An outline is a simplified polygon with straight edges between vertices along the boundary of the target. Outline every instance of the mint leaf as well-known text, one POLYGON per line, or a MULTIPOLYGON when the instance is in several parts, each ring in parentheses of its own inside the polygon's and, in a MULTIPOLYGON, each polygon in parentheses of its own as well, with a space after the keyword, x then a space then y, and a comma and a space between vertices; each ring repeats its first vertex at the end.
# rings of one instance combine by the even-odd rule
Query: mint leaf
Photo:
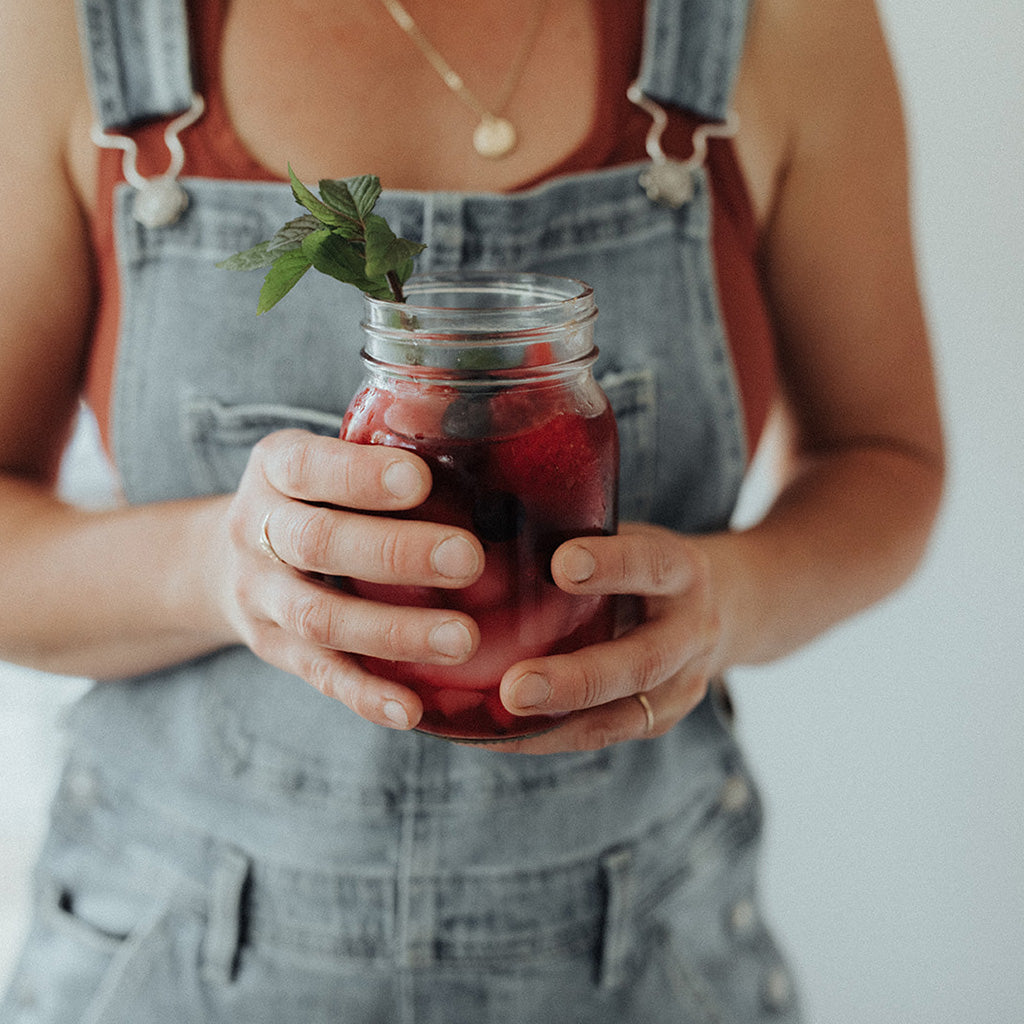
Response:
POLYGON ((344 180, 334 180, 326 179, 319 182, 320 193, 325 203, 336 211, 361 223, 372 211, 382 191, 379 179, 372 175, 363 175, 358 177, 344 180))
POLYGON ((322 222, 312 214, 308 213, 300 217, 292 220, 283 225, 266 244, 272 254, 276 254, 295 249, 300 247, 304 238, 313 231, 319 230, 322 226, 322 222))
POLYGON ((289 174, 293 195, 297 202, 324 224, 332 226, 343 227, 352 224, 354 218, 341 211, 334 209, 318 198, 299 180, 289 164, 289 174))
POLYGON ((367 275, 373 277, 384 276, 391 272, 398 272, 403 284, 409 275, 408 271, 404 275, 400 272, 409 264, 411 271, 411 260, 426 248, 423 244, 396 237, 383 217, 371 215, 366 218, 365 237, 365 258, 367 275))
POLYGON ((363 255, 352 241, 325 230, 311 234, 303 242, 303 254, 318 271, 345 283, 352 284, 374 298, 391 298, 391 290, 384 276, 373 276, 367 273, 365 259, 363 255))
POLYGON ((347 283, 357 284, 365 275, 364 261, 361 254, 352 241, 336 235, 329 230, 323 229, 312 233, 303 240, 302 247, 303 254, 318 271, 347 283))
POLYGON ((260 269, 270 265, 276 257, 270 250, 271 241, 264 241, 249 249, 238 253, 216 264, 217 268, 242 271, 260 269))
POLYGON ((381 193, 382 189, 379 178, 373 175, 363 175, 348 180, 348 189, 354 200, 360 219, 364 220, 372 211, 381 193))
POLYGON ((257 309, 258 314, 265 313, 270 309, 294 287, 310 267, 312 263, 301 250, 293 250, 278 256, 265 277, 260 293, 257 309))
POLYGON ((310 267, 340 281, 356 286, 372 297, 404 302, 403 285, 414 270, 414 259, 426 246, 395 235, 383 217, 372 213, 382 191, 380 179, 371 174, 345 179, 319 181, 319 197, 300 181, 289 164, 288 170, 293 196, 306 212, 283 225, 270 239, 218 263, 218 267, 235 270, 249 270, 270 267, 260 293, 258 313, 266 312, 289 292, 310 267))

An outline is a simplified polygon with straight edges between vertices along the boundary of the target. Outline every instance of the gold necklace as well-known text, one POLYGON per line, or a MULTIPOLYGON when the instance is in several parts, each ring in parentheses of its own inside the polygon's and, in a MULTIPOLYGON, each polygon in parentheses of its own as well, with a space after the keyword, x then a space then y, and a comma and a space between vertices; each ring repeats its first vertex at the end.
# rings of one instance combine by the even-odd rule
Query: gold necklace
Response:
POLYGON ((461 77, 447 62, 425 36, 403 5, 397 0, 380 0, 396 23, 409 37, 452 92, 481 118, 473 134, 473 145, 478 155, 491 159, 499 159, 511 153, 517 145, 518 137, 514 126, 502 113, 514 92, 537 37, 548 0, 541 0, 536 4, 533 17, 519 52, 508 74, 498 102, 492 110, 485 106, 466 86, 461 77))

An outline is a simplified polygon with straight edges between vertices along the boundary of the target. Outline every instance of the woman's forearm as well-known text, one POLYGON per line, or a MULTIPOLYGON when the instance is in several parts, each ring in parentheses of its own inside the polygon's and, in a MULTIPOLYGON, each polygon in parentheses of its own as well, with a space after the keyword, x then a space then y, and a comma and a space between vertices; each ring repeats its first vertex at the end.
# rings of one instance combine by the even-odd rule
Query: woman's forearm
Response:
POLYGON ((924 553, 941 498, 943 479, 942 455, 905 449, 883 442, 854 445, 810 460, 783 490, 762 521, 747 530, 708 538, 708 549, 724 600, 722 658, 726 664, 757 664, 785 656, 847 618, 863 610, 893 591, 912 574, 924 553))
POLYGON ((216 532, 212 527, 226 499, 214 498, 94 512, 61 503, 44 487, 7 476, 0 483, 0 560, 3 566, 0 582, 0 659, 55 673, 98 678, 111 678, 150 671, 206 653, 233 641, 218 613, 210 591, 209 547, 216 532))
MULTIPOLYGON (((56 500, 47 489, 12 477, 0 482, 3 572, 0 576, 0 658, 52 672, 108 679, 155 670, 239 641, 217 604, 217 541, 228 498, 206 498, 97 512, 85 511, 56 500)), ((724 630, 716 660, 721 666, 760 663, 784 656, 892 591, 910 575, 922 556, 943 489, 941 458, 879 443, 858 445, 817 458, 795 476, 760 523, 744 531, 696 539, 708 556, 724 630)))

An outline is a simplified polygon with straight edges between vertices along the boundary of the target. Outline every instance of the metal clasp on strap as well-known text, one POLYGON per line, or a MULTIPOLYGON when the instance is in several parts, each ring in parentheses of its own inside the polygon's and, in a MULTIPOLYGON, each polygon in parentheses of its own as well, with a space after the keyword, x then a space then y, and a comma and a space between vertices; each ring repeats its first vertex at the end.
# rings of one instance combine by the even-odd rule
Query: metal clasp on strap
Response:
POLYGON ((645 95, 635 81, 627 89, 627 98, 651 116, 652 124, 646 136, 645 147, 652 162, 650 167, 642 172, 638 180, 651 201, 677 209, 686 204, 693 196, 693 171, 703 165, 707 154, 707 139, 714 137, 733 137, 739 129, 738 115, 731 110, 722 124, 706 123, 697 126, 692 135, 693 153, 684 161, 667 156, 660 142, 669 121, 664 109, 645 95))
POLYGON ((123 173, 126 180, 136 191, 132 212, 135 220, 147 228, 158 228, 171 225, 178 220, 188 205, 187 193, 177 180, 185 162, 185 152, 178 135, 202 116, 206 105, 199 94, 193 92, 191 107, 169 123, 164 133, 164 140, 170 154, 169 168, 160 176, 147 178, 139 173, 137 164, 138 148, 134 139, 122 134, 108 133, 97 124, 91 128, 91 139, 98 147, 123 150, 123 173))

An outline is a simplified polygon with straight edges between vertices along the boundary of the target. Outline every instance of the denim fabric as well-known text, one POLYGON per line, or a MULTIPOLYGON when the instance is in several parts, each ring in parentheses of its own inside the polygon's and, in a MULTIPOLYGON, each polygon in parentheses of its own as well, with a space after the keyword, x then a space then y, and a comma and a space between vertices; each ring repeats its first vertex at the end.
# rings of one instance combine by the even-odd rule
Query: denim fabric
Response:
MULTIPOLYGON (((755 873, 761 806, 729 727, 711 697, 666 736, 587 753, 525 757, 375 727, 239 647, 143 677, 96 686, 76 707, 70 721, 70 757, 39 869, 34 927, 3 1009, 5 1024, 207 1022, 211 1024, 499 1022, 740 1022, 797 1020, 781 958, 758 915, 755 873)), ((617 412, 622 444, 622 514, 693 532, 726 526, 744 472, 743 423, 719 310, 711 255, 708 183, 698 168, 693 200, 677 211, 653 205, 638 184, 636 165, 566 178, 517 195, 385 192, 379 207, 399 233, 428 242, 421 269, 525 269, 580 277, 594 286, 600 310, 598 375, 617 412)), ((112 415, 113 446, 126 497, 136 504, 234 489, 254 441, 290 424, 333 435, 361 376, 358 293, 310 274, 282 306, 255 317, 259 276, 215 270, 214 262, 267 236, 297 211, 287 185, 184 179, 191 204, 176 225, 152 230, 132 221, 128 186, 115 197, 123 311, 112 415)), ((720 0, 655 1, 661 22, 677 9, 693 24, 722 25, 720 0)), ((707 67, 734 68, 733 35, 715 32, 707 67)), ((667 82, 676 46, 644 59, 667 82)))
POLYGON ((727 115, 734 72, 740 57, 746 27, 748 0, 648 0, 645 28, 644 52, 637 83, 645 95, 656 101, 683 106, 709 120, 722 121, 727 115))
POLYGON ((438 1022, 631 1022, 794 1021, 779 954, 757 914, 755 872, 762 807, 710 700, 695 712, 670 766, 678 771, 675 785, 655 794, 621 782, 634 771, 646 776, 649 753, 642 742, 625 746, 621 759, 602 754, 541 760, 524 776, 514 755, 493 754, 487 792, 470 791, 477 781, 457 747, 422 736, 407 737, 406 785, 390 794, 390 808, 369 800, 357 810, 343 778, 318 788, 292 780, 292 798, 276 803, 270 787, 247 803, 208 796, 203 810, 181 795, 177 780, 127 779, 78 753, 65 770, 38 879, 38 913, 2 1017, 7 1024, 167 1022, 438 1022), (639 831, 618 834, 614 847, 580 846, 580 817, 602 817, 625 793, 646 806, 639 831), (352 856, 356 830, 398 833, 392 857, 352 856), (284 814, 295 833, 285 837, 274 822, 284 814), (560 821, 559 807, 576 821, 560 821))
POLYGON ((186 7, 182 2, 170 3, 149 0, 75 0, 81 34, 93 55, 86 67, 91 96, 99 125, 104 129, 123 128, 149 118, 160 117, 187 110, 191 102, 192 90, 186 7))

